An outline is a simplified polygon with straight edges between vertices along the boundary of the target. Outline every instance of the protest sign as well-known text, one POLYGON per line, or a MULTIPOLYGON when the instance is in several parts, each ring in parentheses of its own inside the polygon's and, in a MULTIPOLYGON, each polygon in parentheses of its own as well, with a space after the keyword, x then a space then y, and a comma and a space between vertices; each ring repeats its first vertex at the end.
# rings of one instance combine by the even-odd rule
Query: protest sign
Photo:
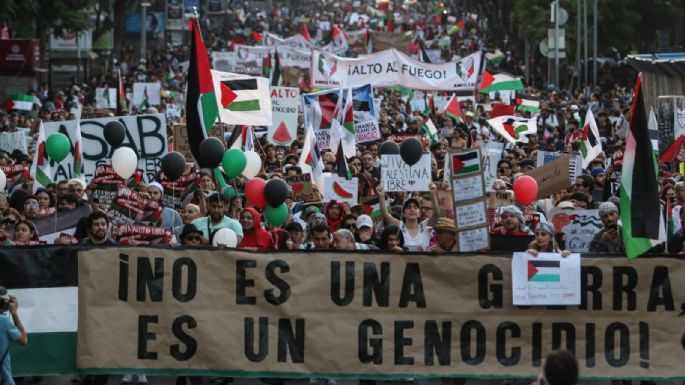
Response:
POLYGON ((554 226, 556 234, 563 234, 563 238, 567 249, 573 252, 588 252, 590 249, 590 244, 596 233, 600 231, 603 226, 598 210, 572 210, 553 208, 549 214, 549 220, 554 226))
POLYGON ((504 148, 504 143, 489 141, 480 144, 483 149, 483 166, 485 182, 485 192, 493 192, 493 183, 496 178, 497 180, 497 165, 501 158, 502 152, 504 148))
POLYGON ((412 166, 406 164, 400 155, 389 155, 385 154, 381 156, 381 180, 383 188, 386 192, 393 192, 400 191, 404 192, 419 191, 429 191, 429 185, 431 182, 431 154, 423 154, 420 160, 412 166))
POLYGON ((480 227, 473 229, 461 231, 458 232, 459 252, 474 252, 488 249, 490 247, 490 243, 488 227, 480 227))
POLYGON ((320 50, 314 49, 312 53, 311 68, 311 86, 322 88, 335 88, 370 84, 375 87, 385 87, 402 86, 407 88, 425 90, 473 90, 476 86, 481 57, 480 51, 465 57, 458 62, 452 62, 441 64, 421 63, 394 49, 390 49, 380 52, 353 59, 342 58, 320 50))
POLYGON ((525 174, 535 179, 538 185, 538 192, 537 199, 541 199, 546 198, 553 194, 569 187, 570 187, 569 168, 570 157, 565 156, 557 159, 540 167, 536 168, 525 174))
POLYGON ((369 31, 369 38, 371 39, 373 48, 375 52, 391 49, 395 49, 407 55, 410 55, 410 44, 412 40, 412 36, 405 36, 404 34, 398 33, 379 31, 369 31))
MULTIPOLYGON (((624 258, 584 256, 579 278, 582 290, 580 304, 559 308, 522 308, 513 305, 511 255, 463 255, 459 256, 340 253, 253 253, 236 250, 180 250, 157 248, 104 248, 81 250, 78 256, 78 340, 78 367, 84 370, 108 370, 178 375, 231 375, 240 373, 278 377, 337 376, 375 378, 424 376, 429 377, 528 376, 541 370, 546 355, 557 348, 575 351, 582 375, 593 379, 683 377, 685 353, 680 340, 685 328, 678 316, 683 298, 685 260, 681 257, 651 257, 628 261, 624 258), (329 360, 330 346, 336 346, 336 360, 329 360), (368 278, 382 276, 387 286, 368 278), (396 336, 407 341, 393 345, 396 336)), ((45 256, 31 250, 18 265, 7 263, 7 255, 0 256, 3 266, 36 266, 40 272, 49 268, 36 262, 45 256)), ((0 278, 9 278, 8 286, 32 287, 31 269, 13 276, 2 270, 0 278)), ((13 355, 13 362, 26 373, 41 362, 25 354, 13 355)), ((77 264, 63 263, 64 253, 49 267, 60 272, 77 264)), ((71 274, 52 274, 53 279, 67 279, 71 274)), ((39 319, 50 312, 49 308, 35 315, 39 319)), ((61 303, 72 303, 67 295, 61 303)))
POLYGON ((5 175, 6 179, 5 192, 6 196, 10 196, 14 191, 21 188, 23 184, 29 183, 30 179, 30 175, 29 166, 22 164, 8 164, 4 165, 0 165, 0 169, 5 175))
POLYGON ((163 201, 165 206, 178 209, 183 208, 188 201, 192 199, 193 195, 197 190, 199 183, 200 175, 190 163, 186 163, 186 167, 182 176, 173 182, 169 181, 161 170, 158 178, 164 189, 164 199, 163 201))
POLYGON ((436 190, 436 194, 438 202, 438 205, 441 211, 440 215, 454 220, 454 202, 451 189, 444 190, 443 189, 436 190))
POLYGON ((227 52, 214 51, 212 54, 212 68, 219 71, 228 72, 233 72, 236 59, 236 52, 227 52))
POLYGON ((97 87, 95 96, 96 98, 96 108, 101 109, 116 109, 117 101, 117 89, 108 87, 104 88, 97 87))
MULTIPOLYGON (((134 115, 81 120, 81 148, 83 152, 82 170, 87 184, 94 175, 97 165, 111 163, 111 156, 114 150, 105 140, 103 131, 106 124, 112 121, 120 121, 126 129, 126 137, 122 145, 131 147, 139 157, 138 168, 144 170, 144 180, 148 182, 154 180, 156 174, 160 167, 160 161, 167 151, 167 135, 166 120, 164 114, 134 115)), ((70 141, 72 152, 63 160, 57 164, 51 161, 52 181, 73 178, 73 149, 76 142, 76 120, 71 121, 44 122, 46 137, 53 133, 60 132, 66 135, 70 141)))
POLYGON ((313 201, 317 199, 316 193, 314 194, 312 185, 311 180, 311 176, 310 172, 305 174, 295 175, 286 175, 285 178, 286 183, 289 185, 292 192, 291 199, 295 202, 302 202, 313 201))
POLYGON ((27 137, 23 131, 17 131, 15 132, 4 132, 0 133, 0 150, 4 150, 11 154, 13 151, 18 150, 25 154, 28 154, 27 145, 27 137))
POLYGON ((300 99, 299 89, 290 87, 272 87, 271 92, 272 114, 273 124, 269 127, 267 137, 269 142, 278 146, 289 146, 297 136, 298 115, 300 99))
POLYGON ((461 230, 467 228, 483 226, 487 226, 486 206, 483 200, 472 203, 459 205, 455 207, 455 214, 456 220, 455 222, 457 229, 461 230))
POLYGON ((161 102, 161 84, 158 82, 135 82, 133 85, 133 96, 132 103, 136 108, 140 110, 144 109, 146 103, 150 106, 158 106, 161 102))
POLYGON ((511 265, 512 285, 513 305, 517 306, 532 305, 581 305, 581 277, 580 254, 572 254, 563 258, 557 253, 540 253, 536 256, 522 252, 515 252, 513 256, 511 265))
POLYGON ((570 154, 558 152, 538 151, 537 154, 537 160, 536 158, 537 167, 540 167, 564 156, 570 157, 569 164, 569 173, 568 171, 569 179, 569 183, 573 185, 577 176, 582 174, 582 165, 583 159, 580 154, 570 154))
POLYGON ((450 174, 453 197, 453 204, 455 215, 455 224, 458 230, 457 239, 459 243, 459 250, 463 252, 481 250, 489 248, 489 242, 487 208, 485 201, 484 171, 480 147, 446 154, 446 173, 450 174))
POLYGON ((685 96, 659 96, 657 100, 658 118, 658 145, 659 155, 663 162, 669 162, 674 160, 681 161, 685 160, 685 155, 682 154, 683 141, 685 136, 685 96))
POLYGON ((155 226, 151 226, 135 224, 122 224, 113 227, 112 231, 112 235, 115 240, 121 244, 145 245, 169 244, 172 238, 172 234, 170 230, 155 226))
POLYGON ((453 198, 455 202, 458 202, 485 197, 483 185, 483 175, 478 174, 476 175, 453 179, 451 183, 453 194, 453 198))
POLYGON ((340 177, 337 175, 334 174, 323 177, 323 201, 326 202, 335 201, 348 203, 352 206, 358 204, 358 185, 359 181, 357 177, 354 177, 349 180, 340 177))
POLYGON ((293 67, 303 69, 309 69, 311 61, 311 54, 308 49, 304 50, 286 46, 256 46, 236 45, 235 52, 235 58, 232 70, 225 72, 234 72, 242 66, 248 66, 255 65, 249 63, 254 63, 261 68, 266 58, 273 55, 278 51, 279 63, 282 67, 293 67))

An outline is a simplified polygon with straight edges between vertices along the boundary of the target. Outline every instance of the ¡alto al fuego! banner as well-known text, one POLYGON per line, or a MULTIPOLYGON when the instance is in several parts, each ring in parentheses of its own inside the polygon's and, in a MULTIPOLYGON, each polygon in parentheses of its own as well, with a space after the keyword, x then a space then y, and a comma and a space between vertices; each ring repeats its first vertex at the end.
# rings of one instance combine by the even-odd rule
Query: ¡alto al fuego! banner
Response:
POLYGON ((578 356, 582 377, 685 379, 684 315, 685 258, 649 257, 629 261, 623 257, 584 255, 581 261, 581 305, 565 307, 512 307, 511 255, 450 255, 277 252, 266 254, 225 250, 127 247, 97 248, 51 246, 0 250, 0 281, 21 303, 20 314, 29 334, 29 346, 10 348, 14 375, 89 373, 137 373, 295 377, 438 377, 537 376, 547 354, 554 348, 570 349, 578 356))
POLYGON ((358 58, 344 58, 313 48, 310 73, 312 86, 322 88, 335 88, 370 84, 375 87, 384 87, 401 86, 412 89, 427 90, 473 90, 476 86, 481 60, 481 53, 477 52, 465 57, 458 61, 439 64, 422 63, 394 49, 387 50, 371 54, 358 58))

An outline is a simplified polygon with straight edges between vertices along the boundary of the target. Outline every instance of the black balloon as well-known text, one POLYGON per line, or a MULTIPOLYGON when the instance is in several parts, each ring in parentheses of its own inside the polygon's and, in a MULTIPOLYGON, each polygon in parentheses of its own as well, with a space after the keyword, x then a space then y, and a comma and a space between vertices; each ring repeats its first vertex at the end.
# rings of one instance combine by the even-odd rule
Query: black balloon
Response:
POLYGON ((105 139, 112 147, 116 148, 120 146, 123 142, 125 138, 126 134, 125 128, 121 122, 117 121, 111 121, 106 124, 104 128, 104 135, 105 139))
POLYGON ((268 204, 273 207, 277 207, 284 203, 288 195, 288 188, 286 184, 283 180, 279 179, 270 179, 266 184, 264 188, 264 197, 268 204))
POLYGON ((183 174, 185 170, 185 159, 183 155, 178 152, 170 152, 162 157, 161 162, 161 169, 164 174, 169 181, 174 182, 180 178, 183 174))
POLYGON ((416 138, 411 137, 406 139, 401 143, 400 148, 400 154, 405 163, 411 166, 417 163, 421 158, 423 154, 423 148, 421 142, 416 138))
POLYGON ((211 137, 204 140, 200 143, 199 150, 200 157, 199 161, 202 168, 212 168, 216 167, 221 163, 225 149, 224 145, 219 138, 211 137))
POLYGON ((383 143, 382 144, 379 149, 379 153, 382 155, 395 155, 400 154, 400 149, 398 145, 393 141, 387 141, 383 143))

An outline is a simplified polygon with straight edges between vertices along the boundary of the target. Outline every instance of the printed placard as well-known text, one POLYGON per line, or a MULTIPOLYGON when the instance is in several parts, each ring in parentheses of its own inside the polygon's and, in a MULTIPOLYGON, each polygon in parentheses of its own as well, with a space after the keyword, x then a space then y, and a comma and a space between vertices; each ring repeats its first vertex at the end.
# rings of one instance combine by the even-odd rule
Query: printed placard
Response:
POLYGON ((354 123, 355 131, 355 137, 356 143, 362 143, 379 140, 381 137, 380 131, 377 120, 373 119, 374 120, 370 120, 357 123, 357 122, 354 123))
POLYGON ((455 153, 451 153, 449 156, 451 160, 451 174, 453 178, 464 176, 475 173, 479 173, 483 171, 481 160, 480 150, 476 148, 471 150, 462 151, 455 153))
POLYGON ((483 175, 481 174, 471 176, 462 178, 456 178, 452 180, 452 188, 454 201, 459 202, 484 197, 483 180, 483 175))
POLYGON ((285 181, 290 187, 292 192, 291 195, 293 201, 298 202, 302 202, 311 201, 315 200, 315 197, 311 181, 311 176, 310 172, 305 174, 297 175, 289 175, 285 177, 285 181))
POLYGON ((473 203, 457 206, 455 212, 457 229, 460 229, 487 225, 486 206, 484 201, 481 201, 473 203))
POLYGON ((423 154, 420 160, 412 166, 406 164, 400 155, 381 155, 381 180, 383 188, 386 192, 409 191, 428 191, 431 180, 431 154, 423 154))
POLYGON ((323 181, 323 199, 326 203, 334 200, 338 202, 345 202, 355 206, 358 202, 358 178, 354 177, 349 180, 342 178, 337 175, 330 175, 328 176, 324 176, 323 181))
POLYGON ((581 283, 580 276, 580 254, 571 254, 563 259, 559 253, 539 253, 537 257, 525 252, 518 252, 513 255, 511 267, 512 271, 512 288, 513 302, 514 306, 535 305, 579 305, 581 301, 580 290, 581 283))
POLYGON ((298 114, 300 101, 300 93, 298 88, 288 87, 271 87, 272 118, 273 124, 269 127, 267 135, 269 143, 279 146, 289 146, 296 139, 297 135, 298 114))
POLYGON ((489 236, 488 227, 481 227, 479 228, 471 229, 458 232, 459 248, 460 252, 473 252, 490 248, 489 236))

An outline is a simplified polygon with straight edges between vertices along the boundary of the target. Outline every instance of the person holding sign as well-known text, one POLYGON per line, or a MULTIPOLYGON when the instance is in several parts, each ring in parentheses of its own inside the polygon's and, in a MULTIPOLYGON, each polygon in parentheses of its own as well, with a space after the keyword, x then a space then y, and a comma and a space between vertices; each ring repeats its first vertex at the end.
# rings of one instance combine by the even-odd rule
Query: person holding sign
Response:
MULTIPOLYGON (((404 243, 404 247, 409 251, 424 251, 428 249, 431 237, 431 227, 439 220, 439 210, 433 210, 431 217, 419 222, 420 214, 420 202, 415 198, 409 198, 404 201, 402 211, 401 220, 396 219, 388 212, 385 199, 385 194, 383 188, 379 185, 377 189, 381 211, 386 224, 399 226, 400 231, 403 235, 404 243)), ((429 187, 433 207, 439 207, 436 192, 437 187, 432 182, 429 187)))
POLYGON ((533 256, 537 256, 539 252, 560 253, 562 257, 566 257, 572 253, 568 250, 561 251, 554 238, 555 234, 554 230, 550 224, 546 222, 542 222, 537 227, 535 231, 535 239, 529 244, 527 252, 533 256))

